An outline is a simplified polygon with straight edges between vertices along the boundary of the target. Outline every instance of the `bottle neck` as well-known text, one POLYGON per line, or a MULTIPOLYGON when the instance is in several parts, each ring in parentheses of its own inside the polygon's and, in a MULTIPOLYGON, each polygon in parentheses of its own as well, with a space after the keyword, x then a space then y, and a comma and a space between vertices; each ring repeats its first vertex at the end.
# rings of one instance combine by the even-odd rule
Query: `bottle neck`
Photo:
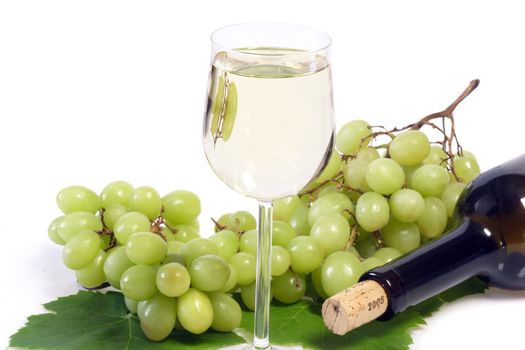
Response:
POLYGON ((500 245, 482 225, 466 218, 457 228, 438 239, 430 242, 413 252, 387 265, 368 271, 362 276, 360 280, 375 280, 386 290, 389 300, 389 306, 382 318, 387 319, 409 307, 440 293, 445 290, 474 276, 482 274, 487 274, 498 264, 500 245))

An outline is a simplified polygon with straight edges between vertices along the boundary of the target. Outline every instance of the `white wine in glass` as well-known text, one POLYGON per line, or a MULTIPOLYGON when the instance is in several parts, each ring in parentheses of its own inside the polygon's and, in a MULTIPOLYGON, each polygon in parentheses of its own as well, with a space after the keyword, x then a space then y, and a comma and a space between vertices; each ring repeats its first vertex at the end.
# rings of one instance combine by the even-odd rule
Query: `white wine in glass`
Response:
POLYGON ((296 194, 324 168, 333 148, 334 126, 331 73, 329 52, 331 41, 327 35, 314 29, 297 25, 268 23, 250 23, 233 25, 219 29, 212 34, 212 54, 206 113, 203 128, 203 144, 208 161, 218 177, 235 191, 259 201, 259 215, 255 317, 253 349, 271 349, 269 341, 270 261, 272 221, 272 200, 296 194))

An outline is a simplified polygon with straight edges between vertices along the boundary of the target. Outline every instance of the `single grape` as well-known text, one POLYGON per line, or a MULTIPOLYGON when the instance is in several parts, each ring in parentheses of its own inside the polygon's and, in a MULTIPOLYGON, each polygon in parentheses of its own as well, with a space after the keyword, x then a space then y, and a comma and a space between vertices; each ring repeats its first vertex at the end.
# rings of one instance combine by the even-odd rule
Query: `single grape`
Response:
POLYGON ((401 189, 405 181, 405 176, 402 168, 398 163, 391 159, 387 158, 380 158, 370 162, 367 167, 365 176, 366 182, 373 191, 386 195, 391 194, 401 189))
POLYGON ((416 164, 418 165, 408 166, 404 166, 402 167, 405 175, 405 183, 403 183, 407 186, 410 186, 414 172, 422 165, 420 164, 416 164))
POLYGON ((168 241, 167 244, 167 255, 172 254, 176 254, 181 255, 182 253, 182 248, 185 244, 185 243, 178 241, 168 241))
POLYGON ((336 138, 336 149, 341 153, 347 155, 351 155, 355 154, 359 151, 361 147, 366 147, 370 141, 371 129, 369 125, 366 121, 360 120, 354 120, 345 124, 338 132, 336 138))
POLYGON ((215 242, 217 246, 218 250, 218 255, 224 259, 229 260, 232 255, 236 253, 239 249, 239 240, 237 234, 232 231, 228 230, 222 230, 213 235, 208 238, 215 242))
POLYGON ((104 210, 103 217, 103 221, 107 228, 108 227, 112 232, 114 229, 114 227, 116 223, 120 217, 128 212, 128 209, 124 206, 120 204, 111 204, 104 210))
POLYGON ((298 235, 308 235, 311 228, 308 221, 309 208, 305 205, 301 205, 294 211, 290 218, 288 222, 292 227, 298 235))
POLYGON ((127 209, 133 193, 133 189, 132 185, 124 181, 117 181, 109 184, 104 188, 100 196, 102 203, 102 207, 107 209, 110 205, 115 204, 119 204, 125 206, 127 209))
MULTIPOLYGON (((255 311, 255 302, 256 288, 256 284, 254 281, 254 283, 244 286, 241 287, 240 292, 241 299, 246 307, 247 308, 252 311, 255 311)), ((270 287, 270 303, 273 299, 273 293, 270 287)))
POLYGON ((173 254, 167 254, 165 258, 162 260, 161 264, 177 263, 183 266, 186 266, 186 263, 184 257, 183 258, 182 254, 175 254, 171 253, 173 254))
POLYGON ((288 243, 287 249, 289 253, 291 267, 295 272, 303 274, 313 271, 321 266, 323 258, 323 252, 315 239, 308 236, 297 236, 288 243))
POLYGON ((372 269, 376 267, 382 266, 384 263, 384 261, 376 257, 373 256, 367 259, 366 259, 362 262, 363 272, 365 272, 372 269))
POLYGON ((142 304, 139 313, 138 312, 141 327, 145 335, 152 341, 161 341, 170 335, 174 328, 176 322, 177 312, 177 304, 175 299, 158 293, 153 297, 142 304))
POLYGON ((372 232, 380 229, 388 223, 390 216, 388 201, 380 194, 373 192, 367 192, 360 197, 356 205, 356 217, 357 221, 362 228, 369 232, 372 232))
POLYGON ((328 296, 322 287, 322 265, 321 267, 317 269, 311 273, 311 280, 315 291, 322 299, 326 299, 329 297, 328 296))
POLYGON ((194 220, 187 224, 189 226, 195 230, 195 232, 199 233, 200 229, 200 223, 198 218, 195 218, 194 220))
POLYGON ((171 225, 188 224, 197 218, 201 211, 201 206, 199 197, 195 194, 189 191, 182 190, 178 190, 168 194, 162 198, 162 204, 164 208, 163 216, 171 225))
POLYGON ((462 182, 467 184, 474 180, 480 173, 480 168, 477 160, 475 156, 471 153, 467 151, 463 151, 461 155, 456 154, 453 159, 453 164, 456 175, 460 178, 462 182))
POLYGON ((288 304, 294 303, 298 301, 305 295, 306 291, 306 281, 304 275, 289 270, 281 275, 274 278, 271 285, 271 290, 275 299, 283 303, 288 304))
POLYGON ((272 245, 277 245, 281 246, 286 247, 291 239, 297 236, 296 232, 292 226, 284 221, 274 220, 273 223, 272 241, 272 245))
POLYGON ((172 235, 172 240, 173 240, 186 243, 191 241, 200 237, 199 233, 192 227, 188 225, 177 225, 173 227, 174 232, 172 232, 173 236, 172 235))
POLYGON ((239 250, 245 252, 252 253, 250 254, 256 255, 257 253, 257 245, 258 231, 256 230, 248 230, 242 234, 240 239, 239 240, 239 250))
POLYGON ((150 230, 151 223, 146 215, 138 212, 129 212, 122 215, 117 221, 114 226, 114 231, 115 237, 118 243, 122 245, 125 245, 132 234, 138 232, 146 232, 150 230))
POLYGON ((332 193, 325 196, 318 198, 312 205, 309 211, 308 216, 308 221, 311 226, 313 226, 315 222, 325 215, 330 214, 336 213, 342 215, 346 218, 349 218, 351 213, 354 213, 354 207, 352 203, 349 198, 345 195, 341 193, 332 193))
POLYGON ((360 256, 366 259, 367 258, 371 257, 376 252, 378 243, 376 238, 372 235, 369 235, 368 237, 362 240, 360 240, 356 243, 356 247, 358 251, 360 256))
POLYGON ((61 239, 65 242, 69 241, 73 237, 79 232, 83 230, 87 230, 98 231, 102 230, 103 226, 100 218, 91 213, 85 212, 74 212, 65 215, 61 221, 59 222, 56 230, 61 239))
POLYGON ((396 135, 392 141, 390 142, 388 151, 391 158, 401 165, 415 165, 423 161, 430 153, 430 144, 427 136, 422 132, 418 130, 409 130, 396 135))
POLYGON ((458 200, 461 194, 466 186, 464 183, 456 182, 448 185, 443 192, 440 199, 441 199, 447 210, 448 217, 452 217, 455 208, 458 200))
POLYGON ((58 206, 61 211, 66 214, 79 211, 92 213, 96 213, 101 207, 102 203, 100 198, 94 191, 82 186, 70 186, 61 190, 58 194, 56 200, 58 206))
POLYGON ((447 164, 448 156, 446 152, 440 146, 432 145, 430 149, 430 152, 428 156, 422 162, 422 164, 433 164, 441 166, 445 168, 447 167, 447 164))
POLYGON ((356 247, 352 245, 353 246, 349 246, 345 247, 345 251, 346 251, 354 255, 359 258, 361 257, 359 253, 359 252, 356 247))
POLYGON ((135 265, 126 270, 122 275, 120 282, 121 292, 128 298, 139 301, 146 300, 152 298, 158 291, 156 284, 156 278, 157 270, 153 267, 149 265, 135 265))
POLYGON ((367 166, 370 163, 362 159, 355 159, 348 162, 343 169, 344 178, 345 184, 346 184, 354 189, 364 192, 370 191, 370 188, 367 183, 365 178, 367 166))
POLYGON ((366 147, 360 149, 356 156, 356 159, 366 161, 367 163, 373 160, 380 158, 380 155, 376 148, 370 147, 366 147))
POLYGON ((227 262, 219 256, 213 255, 205 255, 197 258, 192 262, 189 271, 191 279, 191 286, 199 290, 208 292, 221 290, 225 285, 229 278, 230 270, 227 262))
POLYGON ((256 277, 256 259, 254 255, 250 253, 240 252, 235 254, 230 258, 229 263, 233 266, 236 271, 237 275, 237 283, 242 286, 248 285, 254 282, 256 277))
POLYGON ((287 271, 290 266, 290 256, 287 250, 283 247, 274 245, 271 249, 272 249, 271 258, 271 276, 278 276, 283 274, 287 271))
POLYGON ((126 249, 124 246, 120 246, 111 252, 105 260, 103 268, 103 271, 106 276, 108 282, 115 288, 120 289, 120 281, 122 276, 125 271, 134 265, 134 264, 128 257, 126 253, 126 249))
POLYGON ((336 252, 327 257, 323 265, 321 278, 323 290, 325 291, 328 296, 332 296, 341 291, 353 285, 357 282, 363 271, 362 268, 361 263, 356 256, 348 252, 340 251, 341 252, 336 252))
POLYGON ((334 182, 330 182, 325 184, 318 190, 317 197, 318 198, 334 193, 339 193, 343 192, 339 189, 338 188, 337 184, 333 183, 334 182))
POLYGON ((218 232, 225 229, 227 225, 227 223, 231 215, 231 213, 225 213, 227 214, 223 214, 217 221, 218 227, 217 224, 214 228, 214 232, 218 232))
POLYGON ((375 257, 379 259, 385 263, 387 263, 401 256, 402 254, 401 252, 394 248, 390 247, 379 248, 374 254, 374 258, 375 257))
POLYGON ((76 278, 79 284, 86 288, 94 288, 102 285, 106 280, 106 276, 103 269, 105 261, 107 257, 107 253, 100 249, 96 256, 88 265, 81 269, 75 271, 76 278))
POLYGON ((190 332, 194 334, 200 334, 204 332, 212 325, 214 317, 213 307, 210 300, 206 294, 191 287, 187 292, 178 298, 177 307, 177 317, 182 327, 190 332))
POLYGON ((160 215, 162 205, 162 201, 160 196, 158 192, 153 188, 148 186, 143 186, 135 189, 129 203, 129 207, 131 211, 135 211, 140 212, 146 215, 150 220, 154 220, 156 218, 160 215))
POLYGON ((48 229, 48 235, 51 240, 55 243, 60 245, 64 245, 66 243, 60 236, 58 232, 58 227, 59 227, 62 220, 63 220, 64 216, 60 216, 52 221, 49 226, 48 229))
POLYGON ((133 314, 137 314, 138 310, 137 310, 139 302, 128 298, 126 297, 124 297, 125 304, 129 312, 133 314))
POLYGON ((332 178, 337 174, 341 167, 342 163, 341 157, 340 157, 339 153, 335 150, 334 149, 331 153, 330 157, 326 165, 320 174, 317 178, 318 181, 322 182, 332 178))
POLYGON ((181 253, 185 260, 188 267, 197 258, 201 256, 208 255, 218 255, 218 250, 217 246, 213 240, 202 238, 197 238, 189 242, 184 245, 181 250, 181 253))
POLYGON ((228 264, 228 265, 230 272, 229 277, 224 286, 221 290, 221 292, 228 293, 232 293, 237 285, 238 278, 237 277, 237 273, 234 267, 230 264, 228 264))
POLYGON ((434 197, 425 197, 425 210, 417 221, 417 225, 422 236, 429 238, 433 238, 442 234, 446 227, 448 219, 447 210, 445 206, 442 201, 438 198, 434 197))
POLYGON ((242 232, 254 229, 256 229, 257 224, 255 219, 252 214, 246 211, 237 211, 230 216, 227 223, 227 227, 231 230, 237 232, 242 232))
POLYGON ((407 223, 414 222, 420 217, 423 212, 425 208, 425 203, 423 197, 417 191, 410 189, 401 189, 390 196, 389 203, 392 216, 398 220, 407 223))
POLYGON ((273 219, 275 220, 288 221, 292 215, 295 210, 300 206, 302 206, 302 203, 300 199, 297 195, 293 195, 295 196, 290 196, 273 201, 273 219))
POLYGON ((126 244, 126 252, 130 260, 136 264, 153 265, 160 263, 165 257, 167 253, 167 244, 159 235, 149 232, 138 232, 131 235, 126 244))
POLYGON ((169 297, 177 297, 187 292, 190 286, 191 279, 188 270, 182 265, 178 263, 169 263, 160 267, 156 273, 156 283, 157 287, 161 293, 169 297))
POLYGON ((311 229, 310 236, 315 239, 322 251, 324 256, 327 256, 336 251, 343 250, 348 242, 350 235, 350 226, 347 220, 341 215, 335 213, 326 215, 317 220, 311 229))
POLYGON ((419 247, 420 243, 420 235, 418 227, 415 223, 406 223, 399 221, 395 218, 391 218, 389 223, 381 229, 381 235, 386 245, 396 249, 402 253, 406 253, 419 247))
POLYGON ((423 197, 436 196, 440 196, 449 182, 449 178, 447 170, 439 165, 431 164, 421 165, 413 174, 410 185, 413 189, 419 192, 423 197))
POLYGON ((89 265, 97 255, 100 249, 101 241, 98 235, 94 232, 90 230, 82 230, 73 237, 65 244, 63 252, 63 263, 69 268, 75 270, 81 269, 89 265))
POLYGON ((209 293, 209 298, 213 308, 213 321, 210 328, 220 332, 229 332, 239 327, 242 320, 242 311, 238 303, 233 298, 226 294, 218 292, 209 293))

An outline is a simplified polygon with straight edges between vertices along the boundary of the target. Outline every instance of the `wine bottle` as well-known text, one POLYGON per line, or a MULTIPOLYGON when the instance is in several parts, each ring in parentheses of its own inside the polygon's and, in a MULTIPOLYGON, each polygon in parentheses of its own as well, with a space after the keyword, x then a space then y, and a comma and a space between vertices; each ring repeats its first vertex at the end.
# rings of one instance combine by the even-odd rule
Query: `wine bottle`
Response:
POLYGON ((458 201, 453 220, 455 228, 442 236, 422 246, 418 249, 383 266, 370 270, 363 275, 358 284, 341 292, 326 300, 323 306, 323 316, 326 326, 335 333, 341 335, 374 319, 387 320, 406 309, 474 276, 480 276, 494 286, 506 289, 518 290, 525 289, 525 154, 479 175, 465 190, 458 201))

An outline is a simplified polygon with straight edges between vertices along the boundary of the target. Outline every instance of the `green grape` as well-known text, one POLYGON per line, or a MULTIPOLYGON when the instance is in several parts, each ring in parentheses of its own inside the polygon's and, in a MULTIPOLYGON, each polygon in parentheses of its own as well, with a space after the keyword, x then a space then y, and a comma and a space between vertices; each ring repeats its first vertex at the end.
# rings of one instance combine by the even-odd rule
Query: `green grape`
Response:
POLYGON ((104 210, 103 217, 103 221, 107 228, 109 228, 112 232, 114 229, 114 227, 116 223, 120 217, 128 212, 128 209, 124 206, 120 204, 111 204, 104 210))
POLYGON ((377 248, 377 239, 372 235, 370 235, 366 238, 361 240, 356 243, 356 247, 358 251, 360 256, 366 259, 367 258, 371 257, 376 252, 377 248))
POLYGON ((449 178, 447 170, 439 165, 431 164, 421 165, 413 174, 410 185, 413 189, 419 192, 423 197, 436 196, 440 196, 449 182, 449 178))
POLYGON ((140 212, 146 215, 150 220, 154 220, 156 218, 160 215, 162 205, 162 201, 160 196, 158 192, 153 188, 148 186, 143 186, 135 189, 129 203, 129 207, 131 211, 135 211, 140 212))
POLYGON ((317 269, 311 273, 311 278, 314 289, 318 296, 319 295, 322 299, 326 299, 329 297, 328 296, 322 287, 322 266, 317 269))
POLYGON ((335 213, 326 215, 317 220, 311 229, 310 236, 315 239, 325 257, 336 251, 343 250, 348 242, 350 235, 350 226, 347 220, 341 215, 335 213))
POLYGON ((210 328, 220 332, 228 332, 232 331, 240 326, 242 319, 242 311, 238 303, 233 298, 226 294, 218 292, 208 294, 213 308, 213 321, 210 328))
POLYGON ((358 278, 362 275, 363 269, 360 260, 354 255, 345 251, 339 251, 341 252, 336 252, 327 257, 322 267, 322 274, 321 278, 323 290, 325 291, 328 296, 332 296, 341 291, 353 285, 358 282, 358 278))
POLYGON ((463 183, 469 183, 475 179, 480 173, 480 168, 477 160, 475 156, 471 153, 467 151, 463 151, 461 156, 456 154, 453 159, 453 164, 456 175, 460 178, 463 183))
POLYGON ((190 191, 178 190, 168 194, 162 198, 162 204, 164 208, 163 216, 171 225, 188 224, 197 218, 201 211, 201 206, 199 197, 190 191))
POLYGON ((189 242, 184 245, 181 250, 181 253, 185 260, 188 267, 197 258, 201 256, 208 255, 218 255, 218 250, 217 246, 213 240, 202 238, 196 238, 189 242))
POLYGON ((85 187, 81 186, 70 186, 61 190, 58 194, 56 200, 58 206, 61 211, 66 214, 79 211, 92 213, 96 213, 101 207, 102 203, 100 197, 96 193, 85 187))
POLYGON ((363 272, 365 272, 372 269, 376 267, 382 266, 384 263, 384 261, 376 257, 372 256, 362 262, 363 272))
POLYGON ((252 214, 246 211, 237 211, 230 216, 227 223, 227 227, 231 230, 237 232, 242 232, 254 229, 256 229, 257 224, 255 219, 252 214))
POLYGON ((156 277, 157 271, 153 266, 147 265, 136 265, 127 269, 122 275, 120 282, 120 288, 125 297, 138 301, 146 300, 152 298, 158 291, 156 284, 156 277))
POLYGON ((94 232, 90 230, 82 230, 73 237, 65 244, 63 252, 63 263, 69 268, 75 270, 81 269, 87 266, 97 255, 100 249, 101 241, 98 235, 94 232))
POLYGON ((398 220, 407 223, 414 222, 420 217, 423 212, 425 208, 425 203, 423 197, 417 191, 410 189, 401 189, 390 196, 389 203, 392 216, 398 220))
POLYGON ((141 327, 145 335, 152 341, 161 341, 170 335, 175 326, 177 314, 177 304, 175 299, 158 293, 150 299, 143 302, 143 303, 138 314, 141 327))
POLYGON ((317 199, 312 205, 309 211, 308 216, 308 221, 311 226, 324 215, 336 213, 342 215, 346 218, 350 218, 350 213, 354 213, 354 207, 352 203, 349 198, 345 195, 341 193, 332 193, 317 199))
POLYGON ((396 249, 402 253, 406 253, 419 247, 420 243, 420 234, 417 225, 414 223, 406 223, 399 221, 395 218, 391 218, 389 223, 381 230, 381 235, 386 245, 396 249))
POLYGON ((186 263, 182 254, 175 254, 171 253, 173 254, 167 254, 166 256, 161 263, 162 264, 176 263, 186 266, 186 263))
POLYGON ((305 295, 306 291, 306 281, 304 275, 289 270, 281 275, 273 278, 271 285, 271 290, 275 299, 283 303, 288 304, 294 303, 300 300, 305 295))
POLYGON ((418 165, 410 166, 404 166, 402 167, 405 175, 405 185, 408 186, 411 184, 413 175, 416 170, 422 165, 420 164, 416 164, 418 165))
POLYGON ((113 204, 120 204, 128 208, 131 199, 133 194, 133 187, 128 183, 124 181, 117 181, 109 184, 104 188, 100 196, 102 203, 102 207, 106 209, 113 204))
POLYGON ((422 236, 428 238, 433 238, 442 234, 446 227, 448 219, 447 210, 445 206, 442 201, 438 198, 434 197, 425 197, 425 210, 417 221, 417 225, 422 236))
POLYGON ((409 130, 396 135, 389 145, 388 151, 391 158, 401 165, 414 165, 418 164, 427 158, 430 153, 430 144, 427 136, 422 132, 418 130, 409 130))
POLYGON ((190 286, 191 281, 189 272, 184 266, 178 263, 169 263, 160 267, 156 273, 156 285, 159 291, 163 294, 169 297, 177 297, 187 292, 190 286))
POLYGON ((230 264, 228 264, 228 265, 230 272, 229 277, 224 286, 221 290, 221 292, 228 293, 229 293, 233 292, 237 284, 237 273, 234 267, 230 264))
POLYGON ((360 258, 360 256, 359 252, 356 247, 352 245, 353 246, 346 247, 345 251, 349 252, 359 258, 360 258))
POLYGON ((357 226, 357 241, 360 241, 369 237, 370 236, 370 232, 367 231, 362 228, 363 227, 357 226))
POLYGON ((369 232, 372 232, 380 229, 388 223, 390 215, 388 201, 381 195, 374 192, 367 192, 360 197, 356 205, 356 217, 357 221, 362 228, 369 232))
POLYGON ((189 271, 191 279, 191 286, 199 290, 208 292, 221 290, 225 285, 229 278, 230 270, 227 262, 219 256, 213 255, 205 255, 197 258, 192 262, 189 271))
POLYGON ((288 222, 292 227, 298 235, 308 235, 310 231, 310 225, 308 221, 309 209, 306 205, 301 205, 294 211, 290 218, 288 222))
POLYGON ((313 237, 305 236, 297 236, 290 241, 287 247, 290 257, 291 268, 298 273, 307 273, 315 270, 322 264, 323 256, 322 250, 315 239, 313 237))
POLYGON ((124 246, 120 246, 111 252, 110 253, 104 262, 103 271, 106 276, 108 282, 115 288, 120 289, 120 281, 122 276, 125 271, 134 265, 134 264, 128 257, 126 253, 126 249, 124 246))
POLYGON ((239 240, 239 250, 245 252, 252 253, 250 254, 256 255, 257 253, 257 245, 258 231, 256 230, 248 230, 242 234, 240 239, 239 240))
POLYGON ((95 257, 88 265, 81 269, 75 271, 77 282, 86 288, 94 288, 102 285, 106 280, 106 276, 104 272, 104 267, 105 261, 107 257, 107 253, 102 250, 100 250, 95 257))
POLYGON ((297 236, 295 229, 291 225, 284 221, 274 220, 272 224, 273 225, 272 230, 272 245, 278 245, 283 247, 287 246, 291 239, 297 236))
POLYGON ((213 235, 208 238, 215 242, 217 246, 218 250, 218 255, 224 259, 228 261, 230 257, 238 251, 239 247, 239 240, 237 234, 232 231, 228 230, 222 230, 213 235))
POLYGON ((191 241, 200 237, 199 233, 192 227, 187 225, 177 225, 173 227, 174 232, 172 238, 173 240, 186 243, 191 241))
POLYGON ((368 162, 380 158, 380 155, 376 148, 370 147, 366 147, 361 149, 360 149, 356 156, 356 159, 368 162))
POLYGON ((103 225, 99 217, 91 213, 85 212, 74 212, 65 215, 59 222, 56 230, 61 239, 65 242, 67 242, 79 232, 83 230, 87 230, 98 231, 102 230, 103 225))
POLYGON ((250 284, 254 282, 256 278, 256 259, 254 255, 250 253, 240 252, 235 254, 230 258, 229 262, 233 267, 236 271, 237 275, 237 283, 242 286, 250 284))
POLYGON ((227 225, 227 223, 231 215, 231 213, 227 213, 225 214, 224 214, 218 219, 216 223, 219 224, 214 226, 214 231, 217 232, 225 229, 227 225))
POLYGON ((466 185, 463 183, 455 182, 457 183, 452 183, 447 186, 443 192, 441 196, 441 200, 445 206, 447 211, 448 217, 452 217, 455 208, 458 200, 466 185))
POLYGON ((213 307, 210 300, 206 294, 191 287, 187 292, 178 298, 177 307, 177 317, 182 327, 193 334, 200 334, 204 332, 212 325, 214 316, 213 307))
POLYGON ((341 153, 347 155, 352 155, 357 153, 361 147, 367 146, 370 141, 371 129, 369 125, 366 121, 360 120, 354 120, 345 124, 338 132, 336 138, 336 149, 341 153))
POLYGON ((336 184, 332 182, 329 182, 322 186, 319 190, 317 197, 318 198, 334 193, 341 193, 341 190, 338 189, 336 184))
POLYGON ((290 266, 290 256, 287 250, 283 247, 274 245, 271 249, 272 249, 271 258, 271 276, 278 276, 283 274, 287 271, 290 266))
POLYGON ((189 223, 187 225, 191 227, 195 230, 195 232, 199 233, 200 229, 200 223, 198 218, 195 219, 189 223))
POLYGON ((165 257, 167 253, 167 244, 159 235, 149 232, 138 232, 131 235, 126 244, 126 252, 130 260, 136 264, 151 265, 159 264, 165 257))
POLYGON ((182 254, 182 248, 185 244, 185 243, 178 241, 171 241, 167 242, 167 254, 182 254))
POLYGON ((297 195, 293 195, 295 196, 290 196, 273 201, 273 219, 275 220, 288 221, 296 209, 300 206, 302 206, 302 203, 300 199, 297 195))
POLYGON ((129 212, 122 215, 116 222, 114 226, 114 234, 117 241, 120 245, 125 245, 132 234, 138 232, 146 232, 150 230, 151 223, 147 216, 141 213, 137 212, 129 212))
POLYGON ((400 251, 394 248, 390 247, 379 248, 374 254, 374 257, 379 259, 385 263, 387 263, 401 256, 402 254, 400 251))
POLYGON ((214 137, 214 139, 221 139, 226 142, 230 138, 233 128, 237 111, 237 89, 235 83, 231 82, 225 86, 224 82, 224 78, 220 77, 219 80, 217 94, 213 102, 213 116, 210 130, 214 137), (219 123, 221 119, 223 123, 219 123), (226 91, 226 97, 224 94, 226 91))
POLYGON ((432 145, 430 149, 430 153, 429 154, 422 162, 422 164, 433 164, 441 166, 445 168, 447 167, 447 163, 448 157, 447 153, 441 147, 434 145, 432 145))
POLYGON ((367 161, 360 159, 355 159, 348 162, 345 166, 343 170, 344 178, 345 183, 354 189, 364 192, 370 191, 370 188, 367 183, 365 178, 366 172, 367 167, 369 163, 367 161))
POLYGON ((322 182, 332 178, 337 174, 341 167, 342 163, 342 162, 341 158, 339 154, 336 150, 333 150, 329 159, 326 165, 318 177, 317 180, 322 182))
POLYGON ((386 195, 391 194, 401 189, 405 181, 405 176, 402 168, 398 163, 391 159, 385 158, 380 158, 370 162, 366 169, 365 177, 367 185, 374 191, 386 195))
POLYGON ((60 245, 64 245, 66 243, 60 236, 58 232, 58 227, 59 227, 62 220, 63 220, 64 216, 60 216, 52 221, 49 226, 48 229, 48 235, 51 240, 55 243, 60 245))
POLYGON ((133 314, 137 314, 138 310, 138 301, 130 299, 126 297, 124 297, 125 304, 129 312, 133 314))
MULTIPOLYGON (((246 307, 247 308, 252 311, 255 311, 255 302, 256 288, 256 284, 254 281, 254 283, 244 286, 241 289, 240 296, 241 294, 241 299, 246 307)), ((273 299, 273 293, 271 289, 270 290, 270 303, 273 299)))

